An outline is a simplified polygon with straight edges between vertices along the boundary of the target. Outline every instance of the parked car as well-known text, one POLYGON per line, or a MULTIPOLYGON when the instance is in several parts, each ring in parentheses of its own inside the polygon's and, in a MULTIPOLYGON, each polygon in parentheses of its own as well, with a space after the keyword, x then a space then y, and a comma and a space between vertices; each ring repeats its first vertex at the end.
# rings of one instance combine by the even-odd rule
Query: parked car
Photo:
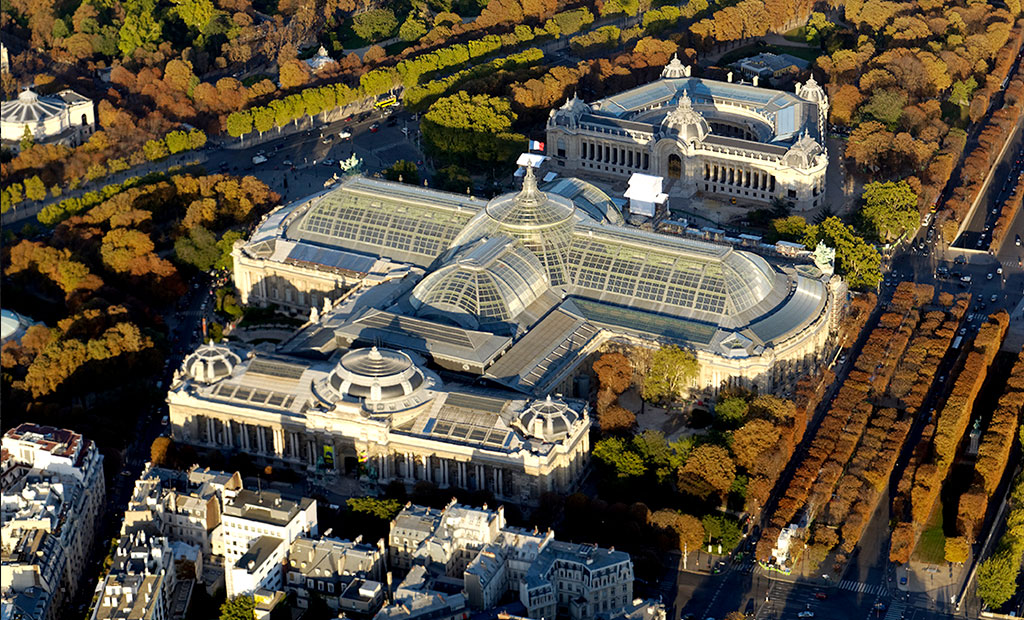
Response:
POLYGON ((375 133, 379 131, 380 127, 379 123, 375 122, 368 128, 371 133, 375 133))

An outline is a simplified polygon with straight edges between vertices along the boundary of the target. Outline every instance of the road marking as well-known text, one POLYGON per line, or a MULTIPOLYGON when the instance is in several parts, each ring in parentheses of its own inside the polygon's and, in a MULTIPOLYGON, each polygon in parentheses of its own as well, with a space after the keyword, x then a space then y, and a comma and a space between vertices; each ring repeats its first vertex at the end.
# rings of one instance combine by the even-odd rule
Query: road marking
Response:
POLYGON ((880 594, 883 586, 877 585, 873 585, 861 582, 857 582, 848 580, 845 580, 840 583, 839 588, 845 590, 872 595, 880 594))

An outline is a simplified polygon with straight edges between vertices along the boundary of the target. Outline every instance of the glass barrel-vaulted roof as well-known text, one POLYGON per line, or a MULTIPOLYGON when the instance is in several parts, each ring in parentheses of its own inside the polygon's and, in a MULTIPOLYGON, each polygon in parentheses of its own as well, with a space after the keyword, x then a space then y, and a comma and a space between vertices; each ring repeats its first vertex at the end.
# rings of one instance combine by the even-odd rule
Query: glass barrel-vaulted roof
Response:
POLYGON ((646 244, 634 234, 615 235, 606 228, 590 234, 578 233, 569 254, 570 278, 574 294, 586 297, 723 324, 754 308, 769 297, 777 283, 778 275, 765 260, 755 255, 720 247, 714 254, 699 247, 646 244))
POLYGON ((532 167, 527 167, 520 193, 502 195, 491 200, 484 209, 474 217, 452 244, 455 248, 463 247, 479 239, 499 235, 509 236, 520 240, 540 261, 546 271, 552 285, 561 285, 567 283, 565 259, 572 239, 575 217, 575 206, 571 200, 555 194, 548 194, 540 191, 532 167))
POLYGON ((340 189, 326 194, 288 227, 287 237, 387 258, 426 267, 446 249, 483 204, 472 198, 450 193, 356 177, 344 184, 340 189))
POLYGON ((510 237, 496 237, 480 240, 457 254, 454 259, 425 277, 413 291, 410 301, 420 314, 446 317, 458 324, 472 329, 482 324, 512 321, 548 288, 548 281, 543 267, 535 256, 520 243, 510 237))

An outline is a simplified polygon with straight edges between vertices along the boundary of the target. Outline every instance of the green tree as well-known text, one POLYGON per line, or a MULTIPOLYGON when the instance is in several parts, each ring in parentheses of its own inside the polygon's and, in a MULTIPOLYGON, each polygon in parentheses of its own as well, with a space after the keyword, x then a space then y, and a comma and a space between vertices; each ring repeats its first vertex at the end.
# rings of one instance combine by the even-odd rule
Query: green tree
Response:
POLYGON ((253 130, 253 120, 252 113, 247 110, 242 111, 232 112, 228 117, 226 123, 226 128, 230 136, 235 137, 241 137, 253 130))
POLYGON ((155 0, 133 0, 122 4, 126 14, 119 32, 118 48, 124 57, 129 57, 139 48, 151 48, 158 44, 162 37, 162 25, 154 19, 155 9, 155 0))
POLYGON ((398 160, 389 168, 383 171, 385 178, 391 181, 400 181, 407 184, 414 185, 421 185, 421 179, 419 171, 415 163, 407 160, 398 160))
POLYGON ((165 143, 170 154, 175 154, 189 149, 189 145, 188 133, 187 135, 184 131, 177 130, 168 133, 165 137, 165 143))
POLYGON ((243 238, 243 233, 238 231, 230 230, 224 233, 221 239, 217 241, 216 246, 219 253, 219 256, 214 264, 215 269, 231 271, 233 268, 233 261, 232 254, 234 243, 243 238))
POLYGON ((495 163, 511 160, 521 149, 526 139, 523 135, 512 132, 512 126, 517 117, 507 99, 485 95, 470 95, 463 90, 454 95, 436 100, 424 117, 421 127, 427 145, 436 156, 465 165, 480 168, 492 167, 495 163))
POLYGON ((23 135, 19 144, 20 150, 22 152, 28 151, 33 147, 35 143, 33 134, 28 125, 26 124, 24 128, 23 135))
POLYGON ((164 139, 150 139, 143 146, 143 153, 148 161, 156 161, 164 158, 168 156, 168 149, 164 139))
POLYGON ((216 10, 211 0, 171 0, 175 6, 171 12, 176 15, 190 28, 197 31, 202 32, 206 26, 211 20, 216 12, 216 10))
POLYGON ((402 503, 394 499, 383 499, 371 497, 354 497, 347 500, 348 509, 353 512, 364 514, 385 521, 391 521, 402 510, 402 503))
POLYGON ((203 148, 207 142, 207 135, 202 129, 191 129, 188 134, 188 147, 192 150, 197 150, 203 148))
POLYGON ((958 80, 953 83, 948 98, 951 103, 963 107, 969 105, 970 100, 974 92, 978 86, 977 82, 972 75, 965 80, 958 80))
POLYGON ((191 265, 204 272, 210 271, 222 256, 222 251, 217 246, 217 241, 212 233, 202 226, 193 226, 187 233, 175 241, 174 247, 177 261, 191 265))
POLYGON ((861 107, 861 113, 870 117, 884 124, 891 130, 895 128, 903 114, 903 110, 906 106, 908 98, 905 91, 893 89, 883 89, 875 92, 871 97, 868 103, 861 107))
POLYGON ((690 352, 673 345, 661 347, 653 354, 651 365, 642 387, 642 395, 645 400, 653 402, 664 401, 673 401, 681 398, 689 385, 699 376, 699 365, 695 356, 690 352))
POLYGON ((829 35, 835 28, 835 24, 829 21, 823 13, 813 11, 805 28, 805 37, 807 42, 811 44, 818 44, 821 40, 829 35))
POLYGON ((468 192, 472 185, 472 181, 466 169, 456 165, 451 165, 439 170, 435 178, 435 183, 442 189, 453 192, 468 192))
POLYGON ((901 233, 913 231, 917 226, 919 215, 917 207, 918 196, 906 181, 873 182, 864 186, 862 197, 864 203, 860 213, 864 230, 882 242, 890 242, 896 239, 901 233))
POLYGON ((820 240, 836 250, 836 271, 845 277, 849 286, 855 289, 873 289, 877 287, 882 278, 880 269, 881 257, 876 249, 854 233, 852 227, 843 223, 839 218, 832 216, 825 219, 821 224, 808 226, 803 243, 812 249, 820 240))
POLYGON ((647 468, 641 456, 632 450, 623 439, 616 437, 610 437, 601 440, 595 444, 592 454, 597 459, 612 469, 618 478, 623 479, 633 477, 641 477, 646 473, 647 468))
POLYGON ((715 413, 717 418, 730 427, 736 427, 742 422, 746 415, 749 407, 747 402, 742 398, 734 397, 724 399, 715 405, 715 413))
POLYGON ((252 595, 243 595, 227 599, 221 606, 219 620, 253 620, 255 611, 255 601, 252 595))
POLYGON ((393 36, 398 28, 398 23, 394 13, 389 9, 374 9, 354 16, 352 28, 356 35, 369 42, 376 42, 393 36))
POLYGON ((412 42, 419 40, 422 36, 426 34, 427 30, 426 24, 422 20, 414 18, 412 14, 404 21, 399 29, 399 36, 403 41, 412 42))
POLYGON ((977 594, 986 605, 993 609, 998 609, 1015 594, 1017 578, 1020 570, 1021 555, 1019 551, 1015 554, 1011 553, 1013 549, 1005 548, 998 551, 980 564, 977 573, 977 594))
POLYGON ((37 174, 24 180, 24 189, 26 198, 35 201, 42 201, 46 196, 46 187, 37 174))
POLYGON ((803 240, 806 234, 807 222, 802 216, 789 216, 772 220, 771 224, 774 237, 778 240, 793 242, 799 242, 803 240))

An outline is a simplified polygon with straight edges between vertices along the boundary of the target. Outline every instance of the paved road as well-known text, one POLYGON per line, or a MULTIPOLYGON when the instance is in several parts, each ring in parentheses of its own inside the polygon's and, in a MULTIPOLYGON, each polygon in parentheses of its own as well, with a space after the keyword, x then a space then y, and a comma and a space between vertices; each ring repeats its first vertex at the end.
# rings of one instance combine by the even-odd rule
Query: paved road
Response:
MULTIPOLYGON (((1017 178, 1024 169, 1024 123, 1018 123, 1016 131, 1009 139, 1009 144, 1002 159, 994 166, 992 179, 986 192, 980 197, 978 206, 964 233, 953 243, 955 247, 987 250, 991 242, 991 230, 998 218, 1002 205, 1015 190, 1017 178)), ((1007 241, 1011 245, 1015 244, 1013 233, 1024 234, 1019 213, 1016 221, 1010 228, 1011 233, 1007 241)))

